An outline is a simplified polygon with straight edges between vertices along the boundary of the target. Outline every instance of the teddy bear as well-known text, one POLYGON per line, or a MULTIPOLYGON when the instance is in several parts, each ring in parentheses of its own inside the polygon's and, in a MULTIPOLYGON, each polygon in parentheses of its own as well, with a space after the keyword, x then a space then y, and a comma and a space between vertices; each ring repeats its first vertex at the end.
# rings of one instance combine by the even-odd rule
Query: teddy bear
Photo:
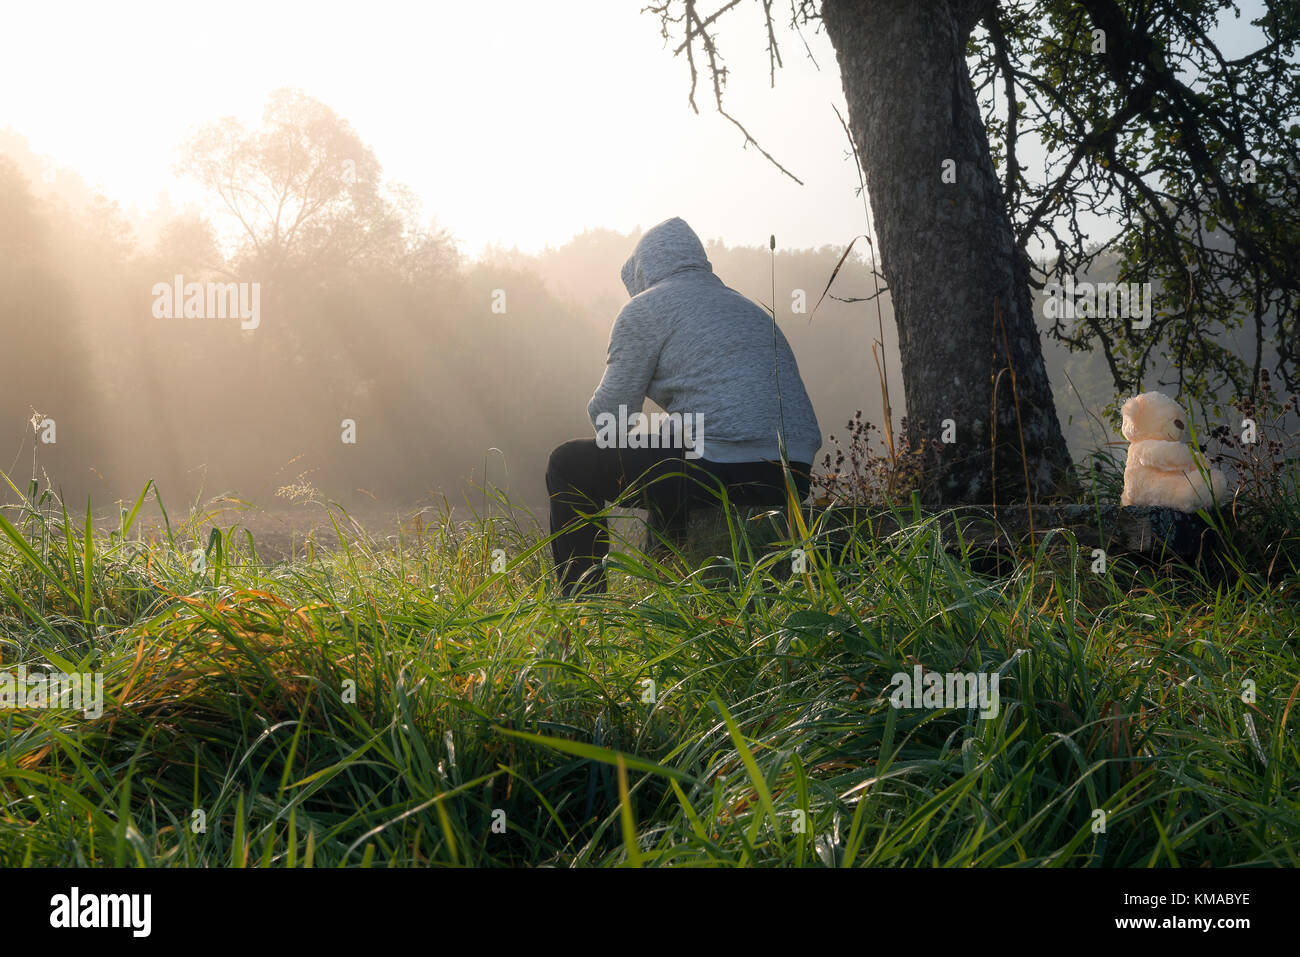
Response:
POLYGON ((1184 411, 1175 400, 1159 392, 1147 392, 1128 399, 1122 406, 1122 434, 1129 442, 1121 506, 1161 506, 1190 513, 1225 500, 1228 496, 1226 479, 1222 471, 1208 467, 1203 457, 1189 446, 1184 411))

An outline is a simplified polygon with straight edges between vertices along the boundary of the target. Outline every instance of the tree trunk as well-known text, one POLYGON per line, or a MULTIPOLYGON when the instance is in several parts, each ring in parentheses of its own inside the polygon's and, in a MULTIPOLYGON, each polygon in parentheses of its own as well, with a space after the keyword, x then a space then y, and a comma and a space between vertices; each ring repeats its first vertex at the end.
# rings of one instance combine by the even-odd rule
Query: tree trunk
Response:
POLYGON ((1025 261, 1016 246, 965 58, 966 43, 983 5, 979 0, 824 0, 821 16, 838 57, 851 126, 867 179, 881 267, 892 298, 899 334, 909 434, 927 442, 941 440, 926 456, 926 498, 934 504, 1024 502, 1026 458, 1030 498, 1043 499, 1067 475, 1070 459, 1056 414, 1033 313, 1025 261), (994 322, 996 300, 1009 349, 1003 347, 1002 326, 994 322), (1015 397, 1007 361, 1015 373, 1015 397))

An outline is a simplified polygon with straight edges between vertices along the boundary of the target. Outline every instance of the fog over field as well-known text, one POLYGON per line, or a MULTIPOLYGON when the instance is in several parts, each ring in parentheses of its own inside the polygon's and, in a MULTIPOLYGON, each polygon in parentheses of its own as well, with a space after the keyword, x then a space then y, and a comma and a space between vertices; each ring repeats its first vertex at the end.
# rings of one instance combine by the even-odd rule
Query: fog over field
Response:
MULTIPOLYGON (((681 215, 705 238, 716 274, 743 294, 770 305, 794 349, 825 434, 842 435, 855 410, 882 424, 881 371, 890 378, 895 425, 906 412, 889 296, 871 275, 872 246, 861 239, 836 275, 843 250, 869 226, 846 136, 834 110, 845 110, 830 47, 819 31, 804 37, 807 52, 769 89, 766 52, 739 28, 731 59, 730 106, 794 176, 769 163, 726 118, 688 105, 689 74, 635 5, 584 3, 576 32, 558 29, 539 3, 368 8, 364 19, 323 8, 291 45, 281 39, 296 22, 284 8, 257 9, 261 30, 243 30, 240 6, 215 21, 198 8, 164 9, 167 20, 207 51, 238 41, 253 51, 237 70, 174 72, 165 83, 113 50, 165 8, 75 8, 84 28, 70 39, 62 74, 48 53, 61 8, 40 6, 7 14, 26 41, 0 67, 0 82, 13 93, 0 116, 0 314, 9 362, 0 384, 0 465, 15 482, 48 481, 74 503, 132 499, 150 478, 177 503, 228 495, 270 508, 313 493, 350 504, 423 505, 488 484, 535 508, 545 500, 541 469, 558 441, 591 433, 585 405, 601 375, 610 324, 627 297, 618 272, 645 227, 681 215), (457 42, 471 31, 486 47, 457 42)), ((1111 437, 1095 416, 1116 394, 1101 357, 1044 342, 1061 420, 1075 455, 1111 437)), ((962 323, 963 303, 952 302, 952 323, 962 323)))

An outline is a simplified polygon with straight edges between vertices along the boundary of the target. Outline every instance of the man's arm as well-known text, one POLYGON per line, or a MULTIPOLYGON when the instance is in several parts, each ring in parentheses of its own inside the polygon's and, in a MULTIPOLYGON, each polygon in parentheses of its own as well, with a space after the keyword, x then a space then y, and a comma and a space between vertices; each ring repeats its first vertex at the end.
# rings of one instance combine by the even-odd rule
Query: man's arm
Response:
POLYGON ((613 326, 609 343, 605 373, 588 406, 588 412, 594 426, 599 415, 607 412, 617 417, 620 404, 625 406, 629 416, 642 410, 647 389, 656 369, 663 342, 663 327, 638 303, 629 303, 620 313, 613 326))

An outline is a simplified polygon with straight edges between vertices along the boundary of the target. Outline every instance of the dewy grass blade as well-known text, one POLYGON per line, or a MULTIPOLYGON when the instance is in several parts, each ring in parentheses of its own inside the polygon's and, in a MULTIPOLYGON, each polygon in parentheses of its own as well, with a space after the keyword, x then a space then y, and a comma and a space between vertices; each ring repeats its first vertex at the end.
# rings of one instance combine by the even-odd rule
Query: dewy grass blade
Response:
POLYGON ((631 807, 627 779, 627 764, 621 753, 616 760, 621 827, 628 862, 631 867, 641 867, 641 859, 635 822, 631 807))
MULTIPOLYGON (((744 738, 733 718, 720 699, 714 697, 714 702, 718 708, 751 782, 755 789, 762 808, 767 815, 777 839, 778 844, 782 843, 781 822, 777 815, 767 783, 744 738)), ((757 826, 761 819, 756 817, 756 824, 751 836, 751 842, 757 832, 757 826)))
POLYGON ((661 775, 689 783, 695 783, 694 776, 679 770, 639 758, 635 756, 594 745, 497 727, 495 730, 504 735, 536 743, 583 758, 601 762, 616 767, 621 760, 630 768, 649 773, 661 775))
POLYGON ((76 606, 80 606, 80 599, 68 586, 61 576, 56 574, 40 557, 19 531, 4 516, 0 514, 0 531, 14 546, 30 566, 40 572, 42 576, 76 606))

